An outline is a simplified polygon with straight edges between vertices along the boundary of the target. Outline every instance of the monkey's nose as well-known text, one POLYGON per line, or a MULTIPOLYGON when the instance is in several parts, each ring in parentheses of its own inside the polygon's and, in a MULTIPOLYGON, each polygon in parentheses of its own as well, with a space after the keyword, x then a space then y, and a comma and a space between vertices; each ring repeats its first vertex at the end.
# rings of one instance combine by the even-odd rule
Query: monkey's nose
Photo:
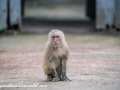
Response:
POLYGON ((57 39, 54 39, 54 42, 57 42, 57 39))

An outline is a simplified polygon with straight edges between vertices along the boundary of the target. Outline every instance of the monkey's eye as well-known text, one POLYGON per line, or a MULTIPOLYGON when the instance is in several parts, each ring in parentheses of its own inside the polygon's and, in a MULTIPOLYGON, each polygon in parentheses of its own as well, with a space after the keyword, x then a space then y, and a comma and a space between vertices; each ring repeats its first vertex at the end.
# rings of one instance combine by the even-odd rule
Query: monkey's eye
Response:
POLYGON ((52 36, 52 38, 55 38, 55 36, 52 36))
POLYGON ((56 38, 59 38, 59 36, 56 36, 56 38))
POLYGON ((52 36, 52 38, 59 38, 59 36, 52 36))

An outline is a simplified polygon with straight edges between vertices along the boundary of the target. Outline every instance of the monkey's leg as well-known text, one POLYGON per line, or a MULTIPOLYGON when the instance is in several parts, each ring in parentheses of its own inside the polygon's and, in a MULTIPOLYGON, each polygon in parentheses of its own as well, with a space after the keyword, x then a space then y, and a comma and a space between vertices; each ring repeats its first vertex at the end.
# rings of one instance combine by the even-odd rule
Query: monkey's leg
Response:
POLYGON ((61 81, 62 77, 61 79, 62 70, 61 72, 62 68, 61 66, 63 65, 60 65, 56 70, 59 78, 61 81))
POLYGON ((65 81, 71 81, 66 75, 66 64, 67 60, 62 60, 62 80, 65 81))
POLYGON ((54 63, 52 63, 54 68, 53 69, 53 77, 54 75, 53 81, 56 82, 54 81, 59 81, 60 80, 57 73, 56 68, 54 63))
POLYGON ((59 81, 60 80, 57 73, 56 69, 54 69, 53 72, 54 72, 54 76, 53 81, 56 82, 54 81, 59 81))

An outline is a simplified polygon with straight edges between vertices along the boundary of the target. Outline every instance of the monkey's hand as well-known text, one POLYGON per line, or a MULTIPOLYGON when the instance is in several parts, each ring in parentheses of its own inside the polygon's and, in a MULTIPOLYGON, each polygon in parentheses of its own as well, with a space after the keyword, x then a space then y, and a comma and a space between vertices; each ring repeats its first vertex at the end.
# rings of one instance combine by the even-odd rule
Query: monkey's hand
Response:
POLYGON ((60 80, 65 81, 72 81, 67 77, 65 72, 63 72, 62 75, 62 79, 60 80))
POLYGON ((59 77, 55 77, 54 79, 53 77, 53 81, 56 82, 60 80, 59 77))

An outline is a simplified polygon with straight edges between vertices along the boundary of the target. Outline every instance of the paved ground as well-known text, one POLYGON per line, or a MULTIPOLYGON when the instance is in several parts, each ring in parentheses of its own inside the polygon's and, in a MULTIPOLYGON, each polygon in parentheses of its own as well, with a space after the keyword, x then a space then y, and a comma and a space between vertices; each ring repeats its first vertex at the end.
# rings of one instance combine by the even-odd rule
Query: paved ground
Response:
POLYGON ((66 38, 71 51, 69 59, 67 66, 67 73, 68 77, 73 81, 67 82, 62 82, 64 81, 56 82, 45 82, 46 77, 43 72, 42 67, 42 60, 45 41, 47 40, 47 34, 30 34, 22 35, 18 34, 17 36, 16 32, 14 35, 0 36, 0 86, 0 90, 120 90, 120 35, 116 34, 107 35, 103 34, 67 34, 66 32, 66 38), (22 85, 34 85, 32 86, 27 86, 23 88, 22 85), (9 87, 5 87, 5 85, 9 85, 9 87), (17 86, 15 88, 15 85, 19 85, 17 86))

